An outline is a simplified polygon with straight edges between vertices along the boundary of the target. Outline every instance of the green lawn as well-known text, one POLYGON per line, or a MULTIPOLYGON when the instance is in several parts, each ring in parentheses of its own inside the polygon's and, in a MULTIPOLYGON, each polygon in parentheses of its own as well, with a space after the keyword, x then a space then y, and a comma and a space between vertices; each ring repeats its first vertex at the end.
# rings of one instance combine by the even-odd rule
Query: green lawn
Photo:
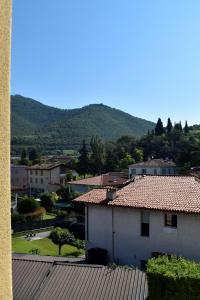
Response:
MULTIPOLYGON (((42 255, 58 256, 58 246, 56 246, 49 238, 39 239, 41 240, 27 241, 25 240, 21 237, 13 237, 12 240, 12 251, 16 253, 20 253, 31 254, 31 250, 34 249, 39 249, 39 254, 42 255)), ((61 250, 61 255, 64 256, 68 256, 77 257, 84 254, 84 250, 79 250, 75 247, 70 245, 64 245, 61 250)))
POLYGON ((43 220, 55 219, 56 215, 48 213, 47 213, 43 216, 43 220))

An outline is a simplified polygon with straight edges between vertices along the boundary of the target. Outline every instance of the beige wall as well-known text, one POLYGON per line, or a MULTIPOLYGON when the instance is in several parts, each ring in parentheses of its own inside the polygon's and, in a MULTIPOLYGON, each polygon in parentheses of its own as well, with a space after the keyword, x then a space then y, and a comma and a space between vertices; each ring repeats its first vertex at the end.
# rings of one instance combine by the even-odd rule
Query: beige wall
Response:
POLYGON ((12 299, 11 268, 11 238, 10 215, 10 144, 10 45, 11 11, 11 0, 0 0, 0 203, 1 207, 0 214, 0 299, 4 300, 12 299))
POLYGON ((60 184, 60 167, 56 167, 48 170, 43 170, 37 169, 39 170, 31 169, 28 170, 28 177, 29 185, 30 189, 36 189, 38 193, 39 192, 45 192, 50 191, 49 188, 49 184, 60 184))

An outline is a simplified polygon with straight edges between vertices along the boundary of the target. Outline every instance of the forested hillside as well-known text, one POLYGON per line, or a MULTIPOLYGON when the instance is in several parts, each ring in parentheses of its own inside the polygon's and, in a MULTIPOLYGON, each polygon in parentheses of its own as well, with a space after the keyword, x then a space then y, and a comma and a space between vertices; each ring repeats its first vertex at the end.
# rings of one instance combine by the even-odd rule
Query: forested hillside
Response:
POLYGON ((70 148, 77 149, 80 147, 83 139, 89 144, 91 137, 97 135, 106 141, 113 140, 113 141, 124 135, 129 135, 137 137, 141 137, 156 126, 154 123, 138 118, 132 116, 122 111, 100 104, 89 105, 79 109, 67 110, 50 107, 32 99, 16 95, 11 97, 12 127, 12 150, 16 153, 25 147, 38 147, 44 150, 54 150, 70 148))

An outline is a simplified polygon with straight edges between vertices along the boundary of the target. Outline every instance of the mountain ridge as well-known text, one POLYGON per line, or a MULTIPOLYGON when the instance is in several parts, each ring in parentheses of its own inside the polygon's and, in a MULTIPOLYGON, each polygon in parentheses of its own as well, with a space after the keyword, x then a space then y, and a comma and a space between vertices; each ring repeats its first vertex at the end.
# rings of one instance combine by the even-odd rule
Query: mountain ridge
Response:
POLYGON ((118 109, 110 107, 101 103, 99 104, 91 104, 81 107, 83 108, 66 109, 62 109, 49 106, 31 98, 24 97, 20 95, 11 96, 11 106, 12 128, 11 132, 12 138, 12 144, 13 148, 24 146, 31 146, 34 144, 43 148, 51 148, 56 147, 56 149, 63 148, 78 148, 84 138, 88 144, 91 136, 98 135, 106 141, 111 140, 115 140, 123 135, 131 135, 137 137, 142 136, 155 127, 155 123, 131 115, 118 109))

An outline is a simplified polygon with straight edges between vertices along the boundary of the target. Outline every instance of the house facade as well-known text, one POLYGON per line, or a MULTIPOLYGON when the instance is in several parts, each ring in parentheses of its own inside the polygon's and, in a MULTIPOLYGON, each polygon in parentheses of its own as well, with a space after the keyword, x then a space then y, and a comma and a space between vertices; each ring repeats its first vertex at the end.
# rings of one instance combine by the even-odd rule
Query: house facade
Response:
POLYGON ((28 182, 28 167, 24 165, 13 165, 12 163, 11 168, 11 187, 17 187, 25 189, 28 188, 29 183, 28 182))
POLYGON ((173 175, 177 174, 178 170, 175 163, 172 161, 168 159, 164 160, 165 159, 152 159, 147 161, 130 165, 129 166, 129 176, 131 177, 137 175, 173 175))
POLYGON ((193 177, 171 176, 139 176, 139 179, 114 193, 112 201, 106 189, 93 190, 87 194, 81 196, 74 201, 85 202, 86 228, 86 249, 97 248, 107 249, 110 261, 124 265, 132 265, 143 268, 148 259, 159 254, 173 254, 183 256, 191 260, 200 261, 200 241, 199 237, 200 227, 200 182, 193 177))
POLYGON ((47 164, 35 165, 28 168, 28 180, 29 184, 30 192, 35 194, 39 193, 48 192, 52 192, 58 190, 58 188, 64 185, 64 179, 66 175, 62 169, 62 165, 58 163, 56 164, 47 164))

